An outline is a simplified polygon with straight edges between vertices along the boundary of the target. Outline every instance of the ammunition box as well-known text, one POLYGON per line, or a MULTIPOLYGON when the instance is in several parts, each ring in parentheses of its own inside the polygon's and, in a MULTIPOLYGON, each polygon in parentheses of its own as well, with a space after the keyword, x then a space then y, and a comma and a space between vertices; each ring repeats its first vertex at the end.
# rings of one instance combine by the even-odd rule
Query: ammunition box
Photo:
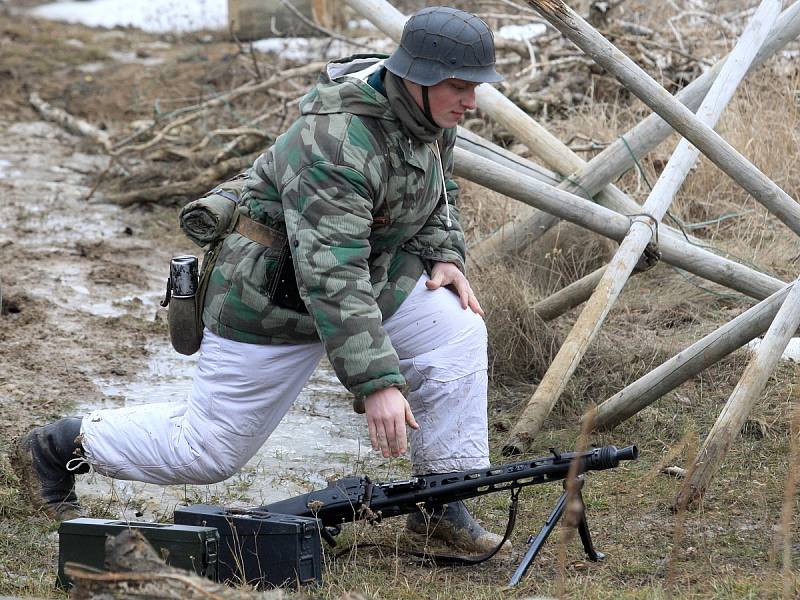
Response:
POLYGON ((71 586, 71 581, 64 572, 64 566, 68 562, 104 570, 105 555, 105 544, 107 537, 117 535, 125 530, 134 529, 141 533, 168 565, 192 571, 199 575, 216 579, 218 546, 218 531, 212 527, 204 527, 142 522, 86 518, 80 518, 62 522, 59 528, 59 551, 58 584, 67 589, 71 586))
POLYGON ((216 527, 220 534, 218 580, 250 584, 262 587, 322 583, 320 534, 321 522, 313 518, 267 512, 259 509, 237 510, 208 505, 195 505, 187 507, 176 507, 174 514, 175 523, 216 527))

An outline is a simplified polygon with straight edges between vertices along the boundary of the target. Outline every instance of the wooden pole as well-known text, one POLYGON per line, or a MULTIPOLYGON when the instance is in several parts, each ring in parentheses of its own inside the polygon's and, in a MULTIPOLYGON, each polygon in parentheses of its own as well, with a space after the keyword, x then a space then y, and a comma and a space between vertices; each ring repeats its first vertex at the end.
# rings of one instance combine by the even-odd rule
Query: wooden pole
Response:
POLYGON ((739 434, 748 416, 764 389, 768 379, 775 368, 790 339, 800 325, 800 284, 797 280, 792 288, 774 319, 762 342, 755 351, 752 358, 705 441, 695 460, 693 472, 675 500, 676 504, 681 502, 690 503, 703 495, 734 441, 739 434))
MULTIPOLYGON (((517 171, 488 160, 457 147, 455 151, 455 162, 462 177, 586 228, 617 241, 622 241, 630 226, 630 219, 620 214, 562 190, 545 184, 517 171)), ((765 298, 785 285, 782 281, 678 239, 666 236, 660 239, 659 246, 664 261, 720 285, 737 291, 758 300, 765 298)))
POLYGON ((634 415, 705 369, 764 333, 769 327, 792 286, 788 285, 682 351, 603 402, 592 411, 592 421, 595 429, 608 430, 634 415))
MULTIPOLYGON (((610 183, 635 166, 635 160, 652 151, 674 131, 656 112, 652 114, 616 140, 591 160, 580 167, 568 179, 575 182, 574 186, 564 188, 579 195, 591 194, 597 203, 622 213, 632 214, 637 212, 632 200, 610 183)), ((540 237, 558 221, 553 216, 538 213, 525 218, 518 218, 502 227, 473 247, 471 251, 476 257, 491 254, 501 255, 517 252, 540 237)), ((800 34, 800 2, 795 2, 780 15, 777 23, 751 65, 749 73, 765 62, 800 34)), ((674 96, 692 111, 696 110, 723 66, 726 59, 722 59, 674 96)))
POLYGON ((543 17, 604 68, 622 82, 625 87, 656 112, 678 132, 693 144, 718 167, 797 234, 800 234, 800 207, 792 198, 682 104, 675 99, 643 70, 608 41, 585 21, 560 0, 527 0, 528 4, 540 13, 543 17))
MULTIPOLYGON (((557 186, 562 182, 562 178, 551 170, 513 153, 466 129, 459 126, 457 130, 456 145, 460 148, 528 176, 553 186, 557 186)), ((522 204, 521 206, 533 212, 541 212, 528 205, 522 204)), ((457 163, 454 169, 458 169, 457 163)))
MULTIPOLYGON (((534 304, 532 308, 541 319, 545 321, 553 320, 573 308, 581 304, 589 299, 599 283, 607 266, 603 266, 534 304)), ((650 266, 644 269, 634 269, 632 276, 650 269, 650 266)))
POLYGON ((580 279, 568 285, 544 299, 538 302, 532 307, 534 311, 542 320, 549 321, 554 319, 589 299, 606 270, 606 266, 603 266, 580 279))
MULTIPOLYGON (((629 231, 609 263, 597 287, 517 421, 504 448, 506 455, 523 452, 528 441, 538 433, 561 395, 589 346, 596 336, 647 245, 656 235, 662 219, 699 155, 699 151, 683 138, 659 178, 642 209, 643 216, 634 217, 629 231)), ((697 114, 698 121, 705 126, 714 127, 732 97, 780 11, 782 0, 763 0, 738 42, 721 73, 712 86, 697 114)))

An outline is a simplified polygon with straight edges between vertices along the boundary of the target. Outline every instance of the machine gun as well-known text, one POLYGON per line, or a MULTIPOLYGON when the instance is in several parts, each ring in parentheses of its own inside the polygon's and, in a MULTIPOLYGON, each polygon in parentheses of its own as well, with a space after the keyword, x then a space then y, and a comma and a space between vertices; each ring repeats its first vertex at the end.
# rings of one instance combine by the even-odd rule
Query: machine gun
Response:
MULTIPOLYGON (((447 503, 508 490, 512 497, 505 537, 495 550, 477 557, 425 554, 438 562, 453 564, 475 564, 491 557, 498 551, 513 530, 519 493, 522 487, 568 479, 572 471, 579 479, 573 490, 565 490, 538 535, 529 539, 529 547, 509 585, 518 583, 565 511, 569 494, 580 502, 580 514, 575 524, 588 557, 596 561, 604 557, 593 548, 580 489, 586 472, 617 467, 621 461, 638 459, 638 450, 635 445, 620 449, 612 445, 580 452, 559 452, 551 448, 551 454, 530 460, 475 470, 412 477, 408 479, 378 483, 365 476, 351 476, 332 481, 326 488, 256 508, 234 509, 197 505, 175 511, 176 523, 217 526, 223 539, 229 536, 244 538, 243 531, 262 531, 274 521, 291 519, 313 522, 324 540, 335 547, 334 536, 339 533, 342 524, 358 520, 377 522, 385 518, 438 508, 447 503)), ((224 562, 224 542, 220 552, 220 561, 224 562)), ((262 555, 261 564, 269 564, 262 555)), ((281 583, 267 579, 268 583, 281 583)))
POLYGON ((511 494, 508 525, 502 542, 492 551, 476 557, 469 557, 427 553, 422 555, 445 564, 476 564, 492 557, 511 535, 515 522, 519 492, 523 487, 555 481, 565 481, 565 490, 538 535, 528 540, 528 550, 508 585, 516 585, 523 576, 563 514, 571 494, 577 501, 580 511, 575 523, 585 551, 591 560, 600 560, 604 556, 593 547, 581 494, 584 472, 616 468, 622 460, 637 460, 639 453, 635 445, 620 449, 613 445, 579 452, 559 452, 551 447, 550 455, 519 462, 468 471, 412 477, 408 479, 378 483, 365 476, 346 477, 332 481, 325 488, 255 508, 237 509, 199 504, 175 509, 175 524, 214 526, 220 533, 219 574, 220 580, 235 579, 249 583, 277 585, 293 581, 308 583, 321 580, 319 536, 334 547, 342 524, 358 520, 377 522, 385 518, 439 508, 448 503, 509 490, 511 494), (567 489, 567 479, 574 473, 577 485, 567 489))

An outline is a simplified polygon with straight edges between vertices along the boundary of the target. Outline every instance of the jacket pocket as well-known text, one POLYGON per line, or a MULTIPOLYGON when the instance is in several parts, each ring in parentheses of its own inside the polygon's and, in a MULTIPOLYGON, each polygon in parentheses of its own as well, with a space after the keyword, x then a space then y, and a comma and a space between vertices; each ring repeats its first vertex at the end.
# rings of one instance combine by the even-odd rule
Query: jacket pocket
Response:
POLYGON ((281 249, 266 247, 234 232, 225 239, 212 280, 219 279, 225 291, 225 297, 220 308, 219 319, 222 324, 241 331, 251 331, 257 334, 261 320, 266 314, 271 304, 269 296, 269 291, 275 279, 279 265, 281 249))

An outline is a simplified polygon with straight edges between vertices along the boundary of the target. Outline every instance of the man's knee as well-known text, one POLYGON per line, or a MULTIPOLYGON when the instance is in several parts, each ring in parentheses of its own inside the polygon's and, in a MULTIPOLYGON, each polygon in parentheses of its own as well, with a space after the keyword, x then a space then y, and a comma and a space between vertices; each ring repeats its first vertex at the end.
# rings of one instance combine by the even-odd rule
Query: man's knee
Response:
POLYGON ((186 468, 182 474, 182 478, 188 483, 199 485, 209 485, 219 483, 231 477, 240 471, 247 461, 247 457, 240 457, 232 455, 219 454, 214 456, 207 456, 205 460, 186 468))
POLYGON ((199 485, 207 485, 219 483, 235 475, 247 462, 254 453, 252 440, 244 436, 238 436, 232 435, 218 428, 210 428, 200 438, 187 431, 183 440, 186 444, 180 453, 184 456, 192 455, 193 460, 175 469, 180 473, 180 477, 184 482, 199 485), (210 444, 204 440, 213 440, 210 444))
POLYGON ((415 368, 427 374, 429 378, 440 381, 450 381, 487 370, 488 365, 487 332, 483 319, 473 314, 474 318, 465 319, 462 327, 445 342, 434 349, 422 355, 415 357, 414 364, 415 368))

